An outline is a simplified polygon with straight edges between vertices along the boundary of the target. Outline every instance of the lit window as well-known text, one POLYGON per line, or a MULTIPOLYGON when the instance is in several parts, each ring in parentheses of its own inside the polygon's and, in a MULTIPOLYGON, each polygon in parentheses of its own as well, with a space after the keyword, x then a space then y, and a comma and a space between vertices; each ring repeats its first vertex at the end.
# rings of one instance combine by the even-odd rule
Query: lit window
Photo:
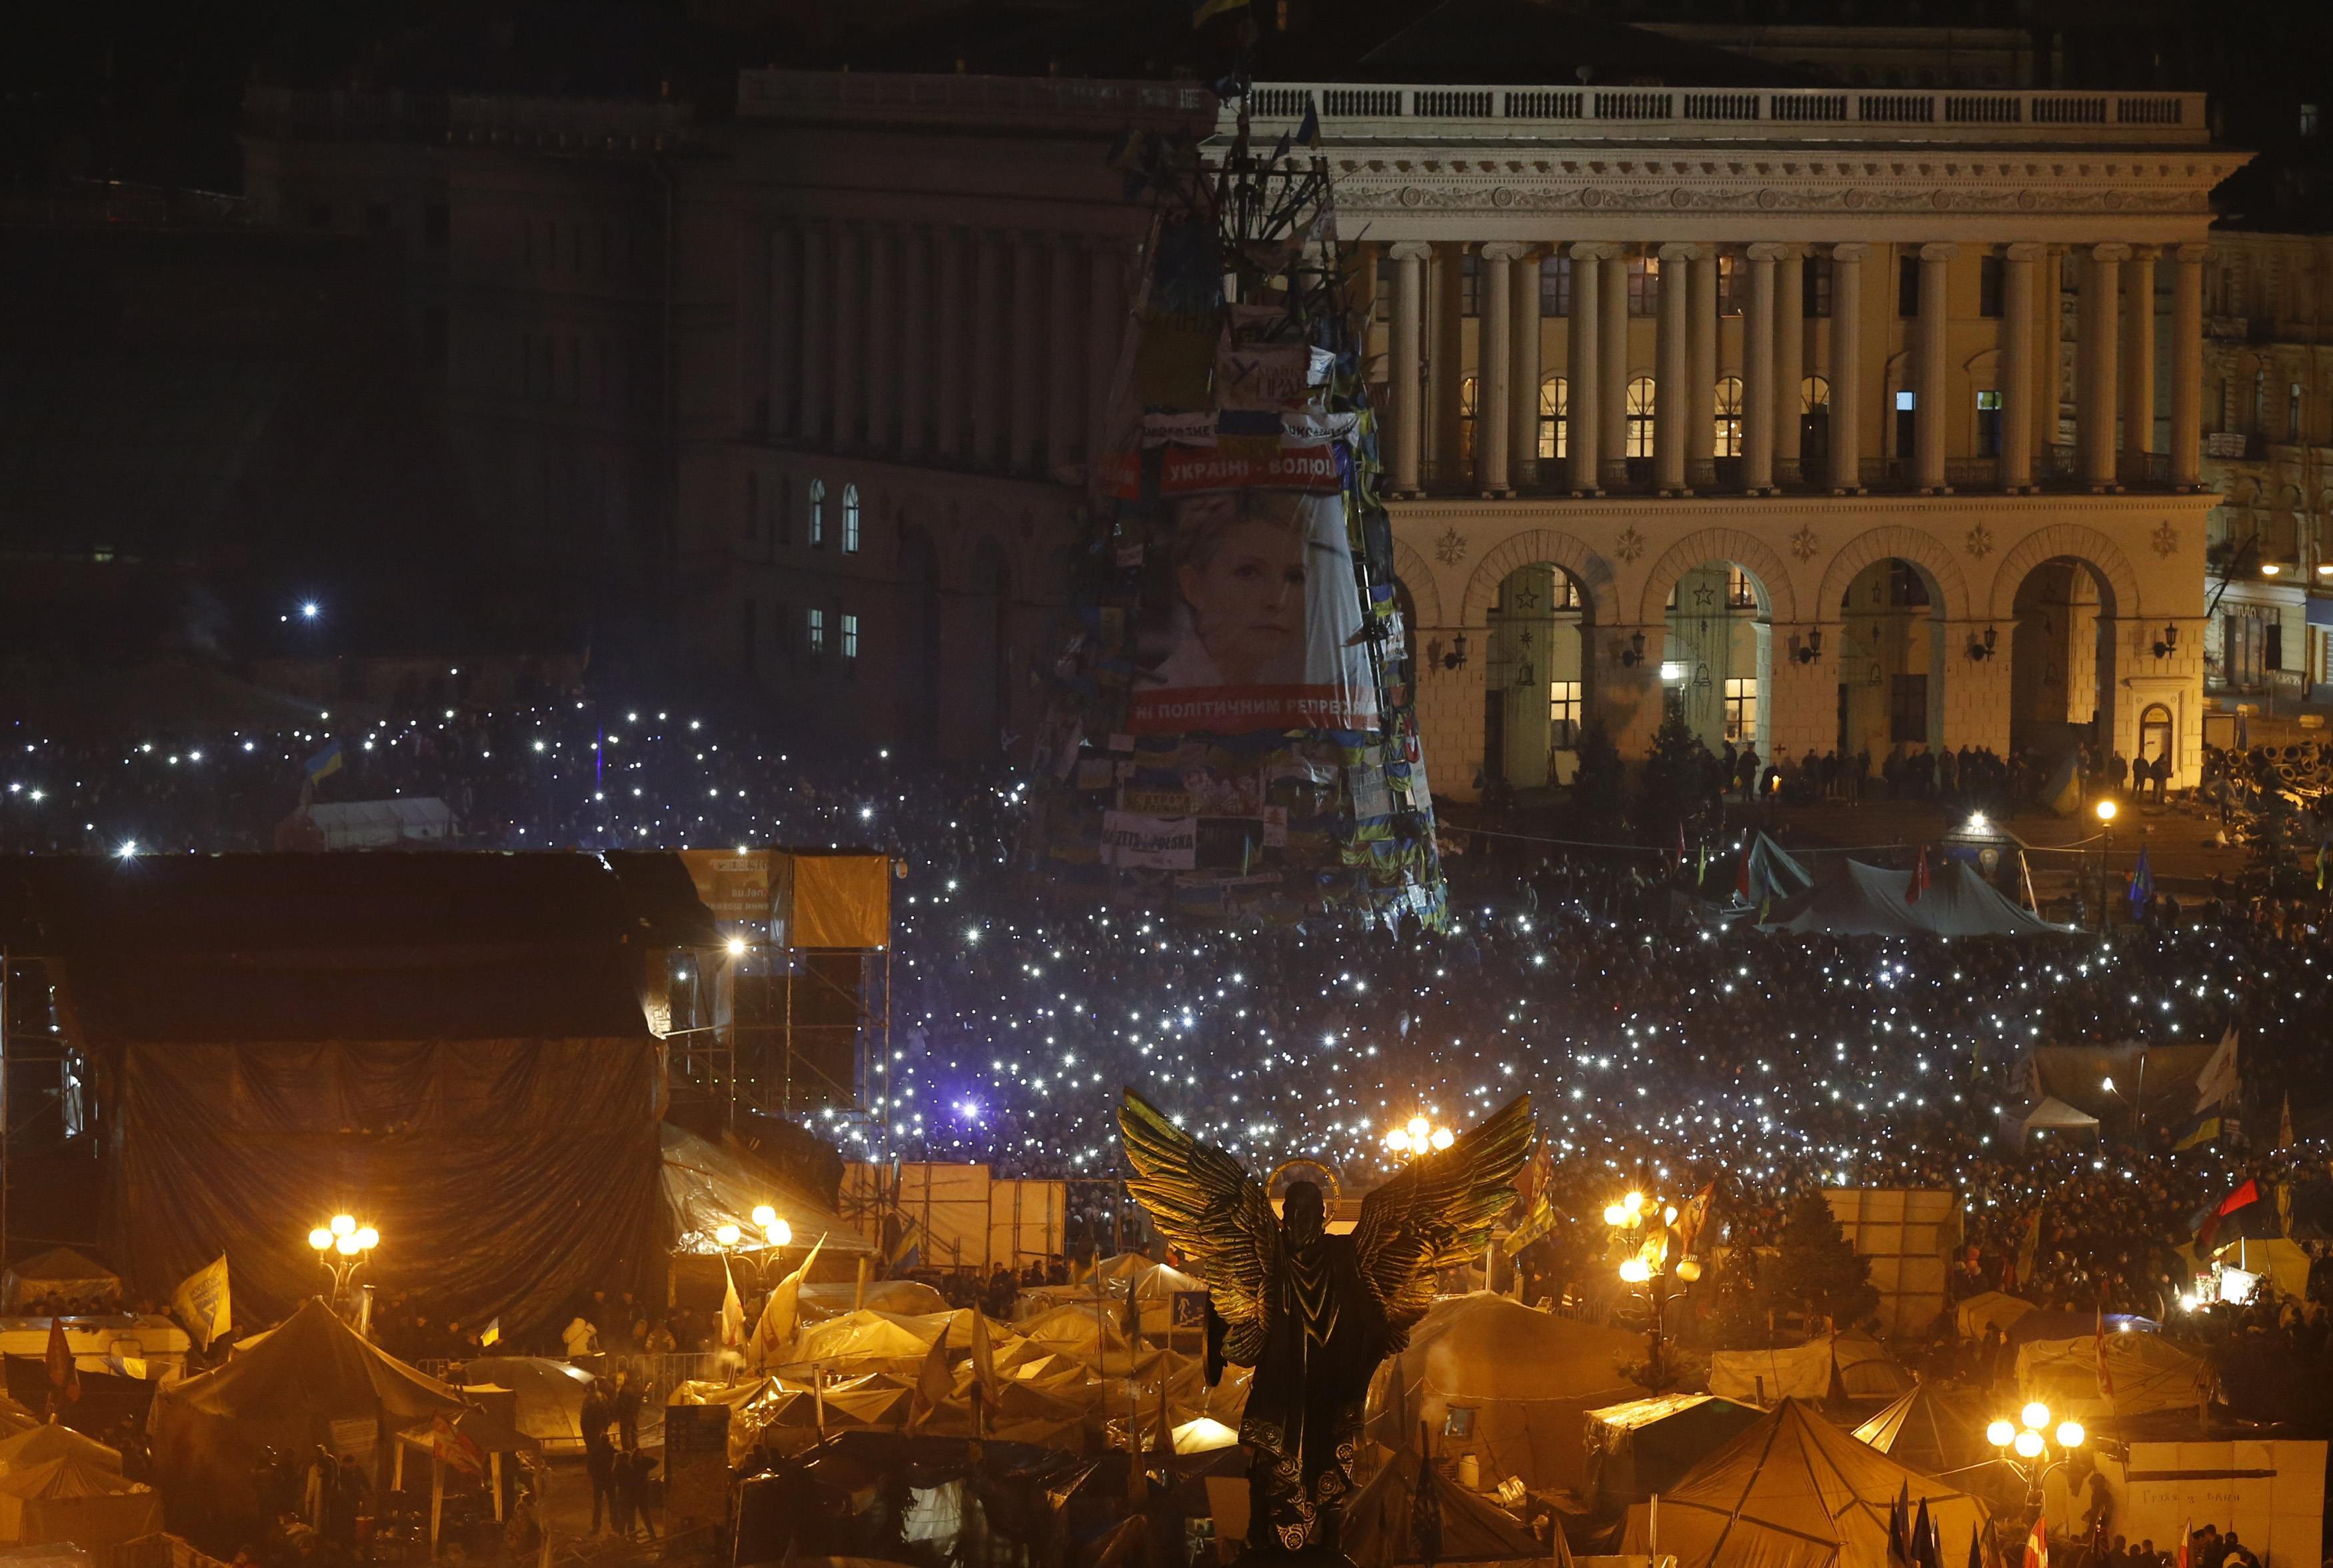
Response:
POLYGON ((857 553, 860 547, 860 499, 855 484, 847 484, 843 495, 843 512, 841 550, 845 553, 857 553))
POLYGON ((1742 456, 1743 435, 1742 398, 1743 383, 1738 377, 1722 378, 1716 385, 1714 422, 1714 455, 1726 457, 1742 456))
POLYGON ((1543 460, 1568 456, 1568 384, 1562 377, 1548 377, 1542 383, 1540 397, 1538 436, 1538 456, 1543 460))
POLYGON ((821 608, 812 607, 805 611, 805 649, 812 657, 822 656, 826 646, 826 623, 825 613, 821 608))
POLYGON ((1637 378, 1628 382, 1626 403, 1627 439, 1625 455, 1631 457, 1647 457, 1654 454, 1656 392, 1655 381, 1649 378, 1637 378))
POLYGON ((824 512, 825 488, 822 480, 812 480, 809 489, 808 543, 812 549, 822 548, 824 543, 824 512))
POLYGON ((1758 684, 1757 679, 1728 677, 1724 684, 1724 740, 1738 743, 1754 740, 1757 726, 1758 684))
POLYGON ((1550 747, 1555 750, 1569 750, 1574 748, 1584 701, 1584 684, 1578 681, 1551 681, 1549 686, 1550 747))
POLYGON ((859 651, 859 618, 856 614, 846 612, 840 615, 840 655, 845 661, 856 661, 859 651))

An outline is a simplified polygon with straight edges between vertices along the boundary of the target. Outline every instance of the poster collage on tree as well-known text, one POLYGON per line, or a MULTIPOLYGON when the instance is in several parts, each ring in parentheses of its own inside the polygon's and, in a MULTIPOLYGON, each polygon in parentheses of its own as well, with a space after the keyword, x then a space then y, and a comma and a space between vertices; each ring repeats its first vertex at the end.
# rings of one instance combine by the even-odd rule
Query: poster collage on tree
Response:
POLYGON ((1362 384, 1359 337, 1332 262, 1327 289, 1244 289, 1254 302, 1226 303, 1224 241, 1204 212, 1155 226, 1122 374, 1127 439, 1100 472, 1071 589, 1069 632, 1054 669, 1054 700, 1033 756, 1041 786, 1038 859, 1055 884, 1109 899, 1152 903, 1194 915, 1292 922, 1322 912, 1440 925, 1445 911, 1427 773, 1410 702, 1406 634, 1393 586, 1390 530, 1376 493, 1376 428, 1362 384))

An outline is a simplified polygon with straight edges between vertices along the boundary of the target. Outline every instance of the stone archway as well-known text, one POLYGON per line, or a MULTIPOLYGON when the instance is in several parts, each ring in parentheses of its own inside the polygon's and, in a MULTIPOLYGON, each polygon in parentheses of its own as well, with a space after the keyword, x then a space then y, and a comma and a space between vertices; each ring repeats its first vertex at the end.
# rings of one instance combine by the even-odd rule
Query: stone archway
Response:
POLYGON ((1618 616, 1612 566, 1576 536, 1550 530, 1534 529, 1510 536, 1483 557, 1469 577, 1462 601, 1460 626, 1484 626, 1489 611, 1497 601, 1501 585, 1516 568, 1536 564, 1559 568, 1578 584, 1587 599, 1589 620, 1598 625, 1613 625, 1618 616))
POLYGON ((1788 566, 1775 551, 1747 532, 1724 528, 1698 531, 1679 540, 1655 562, 1646 579, 1636 624, 1653 626, 1663 620, 1669 594, 1685 574, 1709 561, 1728 562, 1741 567, 1753 575, 1767 596, 1771 621, 1780 626, 1800 621, 1799 605, 1788 566))
POLYGON ((2097 530, 2066 522, 2039 529, 2005 553, 1993 576, 1987 605, 1988 618, 1998 621, 2012 616, 2019 589, 2032 570, 2045 561, 2060 557, 2077 559, 2093 569, 2109 592, 2107 613, 2118 617, 2138 617, 2144 615, 2136 574, 2118 545, 2097 530))
POLYGON ((1945 622, 1967 618, 1973 600, 1963 574, 1952 551, 1942 541, 1923 530, 1903 525, 1889 525, 1869 530, 1851 540, 1835 554, 1826 569, 1814 606, 1819 618, 1830 619, 1851 583, 1869 566, 1894 557, 1920 567, 1941 601, 1934 607, 1935 617, 1945 622))
POLYGON ((1408 543, 1397 538, 1394 541, 1394 576, 1407 592, 1416 617, 1415 626, 1439 627, 1444 625, 1440 582, 1427 559, 1408 543))

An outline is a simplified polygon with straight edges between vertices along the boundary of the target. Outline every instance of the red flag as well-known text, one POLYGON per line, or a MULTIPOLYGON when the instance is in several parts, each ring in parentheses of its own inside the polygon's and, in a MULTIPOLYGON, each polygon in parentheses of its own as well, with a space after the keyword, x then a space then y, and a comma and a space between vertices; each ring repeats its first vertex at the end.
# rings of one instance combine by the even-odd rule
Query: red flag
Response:
POLYGON ((1916 902, 1929 886, 1931 881, 1925 845, 1919 852, 1915 865, 1909 877, 1906 896, 1906 904, 1916 902))
POLYGON ((2046 1527, 2046 1516, 2037 1516, 2025 1544, 2022 1568, 2049 1568, 2050 1558, 2046 1527))
POLYGON ((53 1415, 60 1398, 68 1402, 77 1402, 82 1396, 77 1368, 61 1318, 53 1316, 45 1356, 47 1372, 52 1390, 49 1401, 50 1412, 53 1415))
POLYGON ((2191 1516, 2184 1521, 2175 1555, 2175 1568, 2194 1568, 2193 1544, 2194 1535, 2191 1516))
POLYGON ((2259 1200, 2260 1196, 2256 1181, 2248 1179, 2228 1195, 2203 1224, 2199 1233, 2195 1249, 2199 1256, 2211 1250, 2215 1234, 2222 1219, 2259 1200))
POLYGON ((488 1471, 488 1460, 484 1451, 475 1440, 441 1413, 434 1419, 432 1431, 432 1451, 436 1458, 472 1477, 484 1477, 488 1471))

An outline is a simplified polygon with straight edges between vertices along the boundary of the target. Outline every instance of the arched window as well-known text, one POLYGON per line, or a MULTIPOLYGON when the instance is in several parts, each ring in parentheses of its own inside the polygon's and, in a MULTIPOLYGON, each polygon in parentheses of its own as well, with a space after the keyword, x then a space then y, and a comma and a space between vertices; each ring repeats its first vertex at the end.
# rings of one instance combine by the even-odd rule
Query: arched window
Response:
POLYGON ((855 484, 847 484, 843 495, 843 507, 841 549, 844 553, 857 553, 860 548, 861 535, 861 511, 859 495, 855 484))
POLYGON ((1812 413, 1819 409, 1827 410, 1829 399, 1829 387, 1827 378, 1819 376, 1810 376, 1803 378, 1800 387, 1802 413, 1812 413))
POLYGON ((1625 454, 1629 457, 1648 457, 1654 454, 1656 392, 1655 380, 1641 377, 1630 380, 1627 387, 1626 406, 1627 439, 1625 454))
POLYGON ((1470 375, 1462 379, 1460 390, 1461 441, 1462 457, 1471 464, 1475 451, 1475 434, 1478 402, 1478 384, 1476 377, 1470 375))
POLYGON ((1722 457, 1742 456, 1743 431, 1742 408, 1743 383, 1739 378, 1726 377, 1716 383, 1714 422, 1714 454, 1722 457))
POLYGON ((1810 475, 1820 473, 1828 464, 1829 383, 1824 377, 1809 375, 1800 383, 1801 406, 1800 432, 1801 471, 1810 475))
POLYGON ((824 512, 825 487, 822 480, 813 479, 809 487, 808 534, 807 542, 811 549, 822 549, 825 543, 824 512))
POLYGON ((2151 704, 2143 711, 2139 722, 2139 758, 2150 761, 2170 759, 2176 766, 2174 723, 2170 710, 2163 704, 2151 704))
POLYGON ((1538 435, 1538 456, 1542 460, 1568 457, 1568 384, 1563 377, 1550 376, 1542 381, 1540 394, 1538 435))

